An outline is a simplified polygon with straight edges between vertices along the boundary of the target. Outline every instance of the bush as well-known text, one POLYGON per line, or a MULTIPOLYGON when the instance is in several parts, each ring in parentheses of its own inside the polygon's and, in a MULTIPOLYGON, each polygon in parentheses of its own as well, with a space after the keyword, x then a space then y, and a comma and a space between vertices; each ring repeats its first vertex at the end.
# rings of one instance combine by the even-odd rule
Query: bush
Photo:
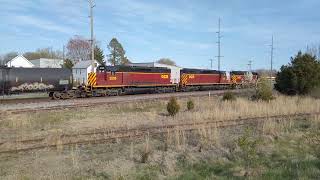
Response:
POLYGON ((261 78, 259 83, 258 84, 256 91, 256 93, 252 98, 252 99, 257 100, 269 101, 273 99, 274 99, 274 97, 272 91, 272 86, 270 81, 265 78, 261 78))
POLYGON ((222 100, 225 101, 235 101, 236 100, 236 96, 234 95, 235 94, 229 91, 228 91, 224 93, 223 96, 222 100))
POLYGON ((316 88, 312 90, 311 91, 310 96, 316 98, 320 98, 320 88, 316 88))
POLYGON ((187 108, 189 111, 194 109, 194 103, 190 98, 187 102, 187 108))
POLYGON ((179 112, 180 108, 180 107, 175 97, 171 97, 167 105, 167 110, 170 116, 174 116, 179 112))
POLYGON ((275 87, 279 92, 290 95, 298 94, 303 95, 310 93, 310 91, 320 85, 320 65, 319 61, 317 61, 316 57, 307 53, 298 52, 298 54, 293 58, 291 58, 291 63, 287 65, 281 67, 280 72, 277 74, 275 87))
POLYGON ((244 160, 247 169, 250 166, 254 166, 258 164, 257 161, 259 157, 258 154, 258 146, 262 143, 260 139, 256 138, 256 137, 250 128, 247 128, 242 136, 237 139, 237 144, 241 150, 241 154, 240 155, 244 160))

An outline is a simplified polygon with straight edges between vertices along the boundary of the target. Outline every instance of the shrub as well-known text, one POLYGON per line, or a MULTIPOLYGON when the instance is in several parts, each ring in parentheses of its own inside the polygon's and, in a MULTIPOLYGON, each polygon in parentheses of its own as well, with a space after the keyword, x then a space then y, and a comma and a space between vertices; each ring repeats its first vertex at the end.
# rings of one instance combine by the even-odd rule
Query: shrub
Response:
POLYGON ((194 109, 194 103, 190 98, 187 102, 187 108, 189 111, 194 109))
POLYGON ((256 91, 256 93, 252 98, 252 99, 257 100, 270 101, 270 100, 274 99, 274 97, 272 91, 272 86, 270 81, 269 81, 265 78, 261 78, 259 83, 258 84, 256 91))
POLYGON ((311 89, 310 96, 316 98, 320 98, 320 88, 316 88, 312 90, 311 89))
POLYGON ((174 116, 179 112, 180 108, 180 107, 175 97, 171 97, 167 105, 167 110, 170 116, 174 116))
POLYGON ((236 99, 236 98, 235 94, 229 91, 228 91, 224 93, 223 96, 222 100, 225 101, 235 101, 236 99))
POLYGON ((262 143, 261 140, 261 139, 256 138, 254 134, 250 128, 247 128, 242 136, 237 139, 237 144, 241 150, 241 156, 244 160, 247 169, 249 166, 253 166, 257 165, 258 155, 258 146, 262 143))
POLYGON ((298 52, 298 54, 293 58, 291 58, 291 63, 287 65, 281 67, 280 72, 277 74, 275 87, 279 92, 290 95, 297 94, 302 94, 302 95, 310 93, 310 91, 320 85, 320 65, 319 61, 317 61, 316 57, 307 53, 298 52))

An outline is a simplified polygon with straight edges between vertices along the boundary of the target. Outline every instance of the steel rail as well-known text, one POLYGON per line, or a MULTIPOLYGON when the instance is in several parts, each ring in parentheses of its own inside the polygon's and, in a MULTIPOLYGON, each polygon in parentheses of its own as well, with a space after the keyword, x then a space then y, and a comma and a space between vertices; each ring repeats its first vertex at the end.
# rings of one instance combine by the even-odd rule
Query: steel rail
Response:
MULTIPOLYGON (((225 92, 231 90, 218 90, 216 91, 205 91, 185 92, 169 93, 157 94, 153 94, 131 95, 115 97, 111 99, 112 98, 94 98, 90 101, 85 102, 81 101, 83 99, 79 99, 74 101, 70 104, 63 104, 63 103, 55 105, 50 105, 49 107, 43 106, 45 107, 28 107, 28 104, 22 104, 26 107, 22 108, 16 108, 1 110, 0 108, 0 115, 12 114, 17 114, 29 112, 47 111, 56 110, 70 109, 75 108, 84 108, 88 107, 105 105, 105 103, 112 104, 122 103, 136 101, 154 100, 163 99, 167 99, 173 96, 180 97, 193 97, 208 96, 209 94, 213 96, 217 95, 221 95, 225 92), (127 98, 122 98, 122 97, 126 97, 127 98), (99 101, 94 101, 97 100, 99 101)), ((232 90, 233 93, 239 94, 248 92, 248 90, 232 90)), ((65 100, 61 100, 62 103, 65 100)))
POLYGON ((282 115, 263 116, 257 117, 242 118, 230 120, 212 121, 198 122, 178 124, 172 124, 156 126, 146 127, 139 127, 131 129, 121 128, 115 130, 102 128, 103 129, 96 129, 92 131, 88 132, 69 134, 58 134, 54 139, 55 143, 52 143, 53 140, 50 140, 46 137, 40 137, 33 139, 29 139, 18 141, 12 141, 0 142, 0 154, 5 153, 13 153, 22 152, 39 149, 50 148, 61 146, 73 145, 78 144, 98 144, 113 141, 119 139, 136 138, 141 137, 147 135, 153 135, 162 134, 174 131, 192 131, 197 130, 201 128, 223 128, 235 126, 247 125, 249 124, 263 122, 267 120, 279 120, 287 118, 296 118, 294 119, 305 118, 320 115, 320 112, 316 112, 312 113, 301 113, 282 115), (9 144, 8 143, 14 146, 14 148, 5 148, 1 151, 1 145, 9 144))

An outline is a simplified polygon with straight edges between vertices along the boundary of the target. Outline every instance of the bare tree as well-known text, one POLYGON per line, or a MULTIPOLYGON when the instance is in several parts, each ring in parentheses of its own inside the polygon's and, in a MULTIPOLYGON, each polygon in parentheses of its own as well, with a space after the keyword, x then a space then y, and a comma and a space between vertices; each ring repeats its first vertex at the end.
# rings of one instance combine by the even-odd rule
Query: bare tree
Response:
POLYGON ((306 50, 306 54, 307 53, 311 55, 314 56, 318 59, 320 59, 320 45, 316 46, 318 45, 314 45, 310 46, 307 46, 306 50))
POLYGON ((46 48, 38 49, 34 52, 27 52, 22 55, 26 58, 26 59, 31 60, 43 58, 56 59, 61 59, 63 58, 63 54, 62 52, 58 50, 54 50, 50 47, 46 48))
POLYGON ((16 57, 17 55, 18 57, 18 53, 16 52, 11 52, 7 53, 1 56, 0 59, 0 65, 4 65, 9 61, 16 57))
POLYGON ((67 50, 68 50, 67 54, 68 58, 72 60, 74 62, 86 60, 88 60, 90 59, 91 49, 90 41, 80 36, 74 36, 74 37, 70 39, 67 45, 67 50))

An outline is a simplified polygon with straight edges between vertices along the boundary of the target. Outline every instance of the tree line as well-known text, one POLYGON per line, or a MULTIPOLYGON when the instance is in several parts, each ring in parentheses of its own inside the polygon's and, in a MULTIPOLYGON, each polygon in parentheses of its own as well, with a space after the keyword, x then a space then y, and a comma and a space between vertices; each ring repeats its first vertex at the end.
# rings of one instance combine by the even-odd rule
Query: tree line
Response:
MULTIPOLYGON (((22 54, 26 59, 31 60, 43 58, 56 59, 64 59, 64 67, 71 69, 76 63, 80 61, 91 60, 91 44, 90 40, 80 36, 75 35, 77 36, 71 37, 65 47, 67 49, 60 51, 62 50, 54 50, 51 48, 44 48, 22 54)), ((99 42, 97 42, 94 48, 94 59, 100 64, 106 64, 107 61, 112 65, 124 65, 132 62, 126 55, 126 51, 120 42, 116 38, 112 38, 110 42, 106 46, 110 53, 105 55, 103 50, 99 42)), ((3 65, 15 57, 18 56, 18 52, 10 52, 6 54, 1 56, 0 57, 0 65, 3 65)), ((164 64, 172 65, 176 65, 174 61, 168 58, 160 58, 157 62, 164 64)))

